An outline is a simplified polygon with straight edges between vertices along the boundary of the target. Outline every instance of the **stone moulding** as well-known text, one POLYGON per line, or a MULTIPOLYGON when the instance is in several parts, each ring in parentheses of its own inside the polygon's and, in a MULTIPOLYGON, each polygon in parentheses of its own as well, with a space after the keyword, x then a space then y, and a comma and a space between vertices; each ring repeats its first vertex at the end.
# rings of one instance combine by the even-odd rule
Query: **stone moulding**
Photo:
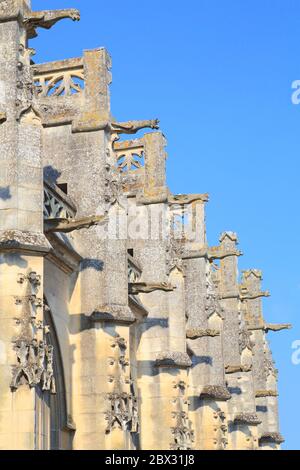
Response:
POLYGON ((28 252, 33 252, 41 254, 46 254, 50 252, 51 246, 47 239, 43 233, 30 232, 26 231, 14 230, 6 230, 4 231, 0 231, 0 251, 9 251, 13 252, 17 251, 28 252))
POLYGON ((257 398, 274 397, 278 397, 279 395, 277 391, 269 390, 258 390, 260 391, 256 391, 255 396, 257 398))
POLYGON ((254 425, 258 425, 262 423, 262 422, 255 413, 243 413, 236 415, 236 416, 234 420, 234 424, 239 424, 254 425))
POLYGON ((281 444, 285 442, 285 440, 281 435, 280 433, 275 433, 269 432, 271 433, 266 433, 262 435, 259 439, 259 443, 260 445, 264 444, 271 443, 281 444))
POLYGON ((225 386, 218 386, 209 385, 205 386, 200 394, 200 399, 211 399, 219 401, 227 401, 231 399, 231 395, 228 390, 225 386))
POLYGON ((74 421, 72 416, 70 415, 68 415, 67 420, 65 426, 65 428, 67 431, 76 432, 77 428, 76 423, 74 421))
POLYGON ((52 248, 46 256, 46 257, 65 273, 70 274, 78 270, 80 264, 83 259, 73 248, 73 247, 66 242, 60 235, 54 233, 50 234, 46 234, 52 248))
POLYGON ((205 329, 194 328, 192 329, 188 329, 186 333, 186 337, 189 339, 198 339, 204 337, 216 337, 220 336, 221 332, 219 330, 205 329))
POLYGON ((145 318, 148 317, 149 313, 148 311, 141 302, 137 301, 139 300, 133 296, 129 296, 128 303, 129 301, 129 306, 134 309, 137 309, 140 315, 145 318))
POLYGON ((164 353, 160 353, 157 357, 155 362, 155 366, 157 367, 174 368, 187 368, 191 367, 192 363, 190 358, 187 353, 177 352, 166 352, 164 353))
POLYGON ((92 313, 91 317, 91 321, 94 323, 102 322, 111 323, 115 323, 126 324, 130 325, 136 322, 136 318, 135 317, 128 306, 122 306, 111 305, 107 306, 100 307, 92 313))

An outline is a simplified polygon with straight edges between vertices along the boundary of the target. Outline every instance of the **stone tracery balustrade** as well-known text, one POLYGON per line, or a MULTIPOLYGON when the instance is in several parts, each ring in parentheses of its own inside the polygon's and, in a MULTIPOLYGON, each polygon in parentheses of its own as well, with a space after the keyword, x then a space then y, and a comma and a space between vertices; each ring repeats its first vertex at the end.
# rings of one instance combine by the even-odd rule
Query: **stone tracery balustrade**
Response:
POLYGON ((114 145, 114 150, 116 154, 116 165, 119 171, 122 173, 134 171, 144 168, 144 146, 143 139, 134 139, 129 141, 117 142, 114 145))
POLYGON ((37 97, 55 97, 70 96, 82 93, 85 84, 83 58, 78 58, 43 64, 33 66, 34 81, 37 97))
POLYGON ((44 181, 44 209, 43 213, 44 215, 44 219, 51 219, 64 218, 68 219, 70 218, 74 218, 76 214, 76 208, 74 204, 70 198, 60 190, 57 186, 53 185, 46 181, 44 181))
POLYGON ((131 255, 128 255, 128 283, 135 283, 139 282, 141 278, 142 272, 141 268, 140 268, 131 255))

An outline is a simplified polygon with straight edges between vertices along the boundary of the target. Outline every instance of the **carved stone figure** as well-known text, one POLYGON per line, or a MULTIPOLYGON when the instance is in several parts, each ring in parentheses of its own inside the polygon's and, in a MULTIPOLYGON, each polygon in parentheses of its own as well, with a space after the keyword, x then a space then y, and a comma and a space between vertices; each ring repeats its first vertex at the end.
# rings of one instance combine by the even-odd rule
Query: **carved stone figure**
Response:
POLYGON ((49 219, 45 220, 44 227, 46 233, 70 233, 76 230, 87 229, 93 226, 102 224, 106 222, 107 218, 104 216, 90 216, 92 217, 87 217, 80 219, 49 219))
POLYGON ((69 18, 75 21, 80 21, 80 12, 75 9, 65 9, 63 10, 52 10, 54 11, 47 10, 43 11, 29 12, 24 16, 23 21, 27 31, 28 38, 31 39, 37 37, 36 28, 40 27, 44 29, 49 29, 59 21, 63 19, 69 18))
POLYGON ((175 288, 169 284, 167 283, 160 283, 154 284, 156 283, 149 283, 137 282, 135 283, 130 283, 129 286, 129 293, 132 295, 137 295, 142 293, 146 294, 151 293, 157 291, 171 292, 175 290, 175 288))
POLYGON ((155 129, 159 129, 159 120, 145 120, 143 121, 139 121, 117 122, 111 122, 110 126, 111 128, 112 133, 119 134, 134 134, 138 132, 138 131, 146 128, 155 129))

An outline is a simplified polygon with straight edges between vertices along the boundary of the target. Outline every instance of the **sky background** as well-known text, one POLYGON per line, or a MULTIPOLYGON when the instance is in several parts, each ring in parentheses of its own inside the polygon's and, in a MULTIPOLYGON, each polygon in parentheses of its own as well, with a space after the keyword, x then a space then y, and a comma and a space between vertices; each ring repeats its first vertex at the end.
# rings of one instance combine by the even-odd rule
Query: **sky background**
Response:
POLYGON ((162 129, 168 140, 168 184, 173 193, 210 192, 210 201, 207 207, 207 233, 210 244, 217 244, 219 234, 225 230, 237 231, 244 256, 240 260, 240 269, 258 268, 264 271, 264 288, 271 291, 272 297, 264 302, 266 322, 291 322, 294 326, 293 330, 280 333, 269 333, 269 337, 279 371, 281 431, 286 439, 285 449, 300 449, 299 423, 300 419, 300 365, 292 365, 292 343, 300 338, 300 250, 299 239, 300 223, 299 214, 300 192, 299 170, 300 136, 300 106, 292 105, 292 81, 300 79, 300 0, 150 0, 115 0, 111 1, 91 0, 32 0, 33 9, 80 8, 82 15, 81 23, 76 23, 66 20, 56 25, 50 32, 39 30, 39 37, 30 44, 37 49, 36 62, 42 62, 80 56, 83 50, 105 46, 113 57, 112 113, 119 120, 160 118, 162 129))

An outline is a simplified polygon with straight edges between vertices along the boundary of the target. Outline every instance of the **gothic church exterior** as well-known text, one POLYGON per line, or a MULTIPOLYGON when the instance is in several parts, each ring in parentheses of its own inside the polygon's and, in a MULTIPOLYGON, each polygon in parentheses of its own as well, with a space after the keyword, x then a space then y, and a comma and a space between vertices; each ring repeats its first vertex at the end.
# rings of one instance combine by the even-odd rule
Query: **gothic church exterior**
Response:
POLYGON ((30 0, 0 0, 0 409, 0 449, 168 450, 279 449, 283 439, 279 433, 277 375, 267 339, 268 332, 286 329, 289 325, 266 324, 262 310, 262 298, 270 295, 261 288, 262 272, 252 268, 238 277, 238 238, 234 232, 221 233, 219 246, 210 246, 206 239, 205 217, 208 194, 171 195, 166 183, 166 141, 157 120, 118 122, 112 118, 110 107, 111 59, 105 48, 85 51, 82 57, 37 65, 27 42, 36 37, 39 28, 49 29, 62 19, 80 20, 78 10, 32 11, 30 0))

